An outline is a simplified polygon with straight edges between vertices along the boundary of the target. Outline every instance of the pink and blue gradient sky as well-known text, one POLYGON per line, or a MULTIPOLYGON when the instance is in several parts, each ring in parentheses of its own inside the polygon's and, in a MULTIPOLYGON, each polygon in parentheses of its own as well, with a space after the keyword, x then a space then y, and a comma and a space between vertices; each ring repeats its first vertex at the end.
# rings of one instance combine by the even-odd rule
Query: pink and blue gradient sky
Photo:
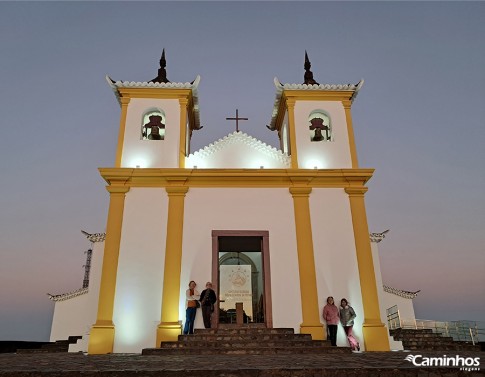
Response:
POLYGON ((274 76, 284 83, 302 83, 304 50, 308 50, 315 79, 321 83, 356 83, 363 77, 366 82, 352 108, 360 166, 376 168, 366 199, 370 231, 392 230, 380 245, 384 283, 405 290, 422 290, 415 302, 417 318, 444 320, 485 320, 485 93, 485 3, 481 2, 151 2, 0 2, 0 340, 48 340, 53 307, 45 293, 61 293, 81 288, 86 251, 90 244, 79 231, 104 232, 109 198, 96 168, 113 166, 120 108, 105 81, 105 73, 117 80, 144 81, 155 77, 162 48, 166 48, 168 78, 172 81, 191 82, 199 73, 202 78, 199 88, 202 130, 194 133, 193 146, 197 149, 234 131, 234 125, 224 120, 237 109, 250 120, 240 125, 242 130, 276 147, 277 135, 267 130, 274 99, 274 76))

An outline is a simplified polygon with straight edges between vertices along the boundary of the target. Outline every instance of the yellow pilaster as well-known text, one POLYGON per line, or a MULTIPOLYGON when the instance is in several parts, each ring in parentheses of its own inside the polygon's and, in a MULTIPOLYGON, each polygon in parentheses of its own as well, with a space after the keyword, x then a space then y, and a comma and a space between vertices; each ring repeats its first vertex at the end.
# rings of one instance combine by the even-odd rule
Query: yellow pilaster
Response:
POLYGON ((295 121, 294 109, 295 103, 295 99, 291 98, 287 98, 286 103, 288 111, 288 121, 290 137, 290 144, 291 162, 291 166, 294 170, 298 168, 298 156, 297 151, 295 121))
POLYGON ((186 142, 187 134, 187 112, 188 98, 179 98, 180 110, 180 137, 179 160, 179 168, 185 168, 185 160, 187 152, 187 140, 186 142))
POLYGON ((351 187, 344 189, 349 196, 352 218, 356 249, 364 313, 363 333, 366 351, 390 351, 387 329, 381 321, 376 281, 366 214, 364 198, 367 187, 351 187))
POLYGON ((160 341, 176 341, 181 333, 181 326, 179 322, 179 313, 180 291, 181 266, 184 211, 184 199, 189 187, 184 186, 165 187, 169 198, 168 210, 167 231, 165 256, 161 316, 161 321, 157 328, 156 347, 160 347, 160 341))
POLYGON ((314 257, 313 242, 311 226, 309 199, 309 195, 312 189, 309 187, 290 187, 290 192, 293 198, 295 219, 300 283, 303 322, 300 326, 300 333, 311 334, 313 340, 325 340, 325 334, 324 327, 320 321, 320 313, 318 305, 318 297, 314 257))
POLYGON ((119 253, 122 225, 125 195, 129 191, 129 187, 123 186, 107 186, 110 196, 110 200, 107 224, 106 236, 99 296, 97 319, 90 332, 88 351, 89 354, 105 354, 113 352, 115 328, 112 322, 116 283, 119 253))
POLYGON ((120 97, 121 105, 120 128, 118 139, 117 151, 116 152, 115 167, 121 167, 122 156, 125 131, 126 124, 126 120, 128 105, 130 101, 130 97, 120 97))
POLYGON ((351 112, 351 100, 343 100, 342 103, 344 107, 346 118, 348 134, 351 158, 352 168, 357 169, 358 167, 358 163, 356 146, 353 128, 351 112))

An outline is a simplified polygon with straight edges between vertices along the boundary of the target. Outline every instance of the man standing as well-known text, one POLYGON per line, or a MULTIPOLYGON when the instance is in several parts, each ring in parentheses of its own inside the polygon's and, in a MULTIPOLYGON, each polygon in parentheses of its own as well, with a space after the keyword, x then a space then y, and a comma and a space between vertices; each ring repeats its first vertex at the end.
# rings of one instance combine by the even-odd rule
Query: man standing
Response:
POLYGON ((215 292, 212 288, 212 283, 207 281, 206 285, 206 289, 201 292, 200 298, 201 306, 202 310, 203 320, 205 328, 211 328, 211 316, 214 309, 214 305, 217 300, 215 292))

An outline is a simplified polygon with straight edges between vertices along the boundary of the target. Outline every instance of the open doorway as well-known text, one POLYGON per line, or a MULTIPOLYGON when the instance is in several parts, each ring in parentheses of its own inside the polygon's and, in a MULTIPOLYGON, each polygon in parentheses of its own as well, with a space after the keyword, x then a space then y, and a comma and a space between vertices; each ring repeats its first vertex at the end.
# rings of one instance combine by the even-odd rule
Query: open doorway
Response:
POLYGON ((236 326, 236 303, 243 306, 243 326, 257 326, 272 327, 270 274, 269 261, 269 252, 268 231, 212 231, 213 245, 213 252, 212 277, 218 297, 218 300, 213 317, 214 327, 231 326, 236 326))

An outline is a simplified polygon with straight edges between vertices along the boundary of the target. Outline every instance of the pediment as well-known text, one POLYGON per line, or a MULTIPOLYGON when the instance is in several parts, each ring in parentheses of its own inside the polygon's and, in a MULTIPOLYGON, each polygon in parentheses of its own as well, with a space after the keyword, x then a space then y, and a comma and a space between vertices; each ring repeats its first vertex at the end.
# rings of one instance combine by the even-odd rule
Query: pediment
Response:
POLYGON ((274 169, 290 167, 290 157, 285 155, 282 151, 270 146, 259 140, 244 133, 236 131, 228 135, 189 155, 186 160, 186 168, 190 168, 195 167, 199 168, 260 169, 261 167, 274 169))

